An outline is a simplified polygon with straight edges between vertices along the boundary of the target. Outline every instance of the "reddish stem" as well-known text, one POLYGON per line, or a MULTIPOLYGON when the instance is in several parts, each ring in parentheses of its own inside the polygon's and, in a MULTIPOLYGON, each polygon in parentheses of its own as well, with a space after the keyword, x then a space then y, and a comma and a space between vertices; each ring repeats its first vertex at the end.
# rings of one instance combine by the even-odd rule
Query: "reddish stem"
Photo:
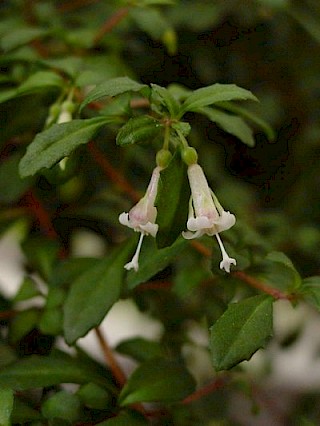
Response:
POLYGON ((49 238, 54 240, 58 239, 58 235, 53 226, 51 222, 51 219, 48 213, 39 200, 33 191, 30 188, 25 194, 23 198, 24 204, 38 221, 39 222, 39 226, 48 237, 49 238))
POLYGON ((120 187, 132 200, 132 201, 137 202, 141 198, 140 195, 122 175, 112 166, 104 155, 96 146, 93 142, 88 143, 88 148, 93 158, 96 162, 101 168, 106 176, 114 183, 120 187))
POLYGON ((98 327, 96 329, 95 327, 95 332, 104 355, 106 363, 110 368, 116 381, 121 389, 124 385, 126 381, 126 377, 124 373, 118 363, 113 353, 101 331, 98 327))
POLYGON ((99 30, 96 35, 94 39, 94 43, 97 44, 103 38, 106 33, 111 32, 114 27, 125 17, 126 17, 129 11, 129 7, 126 7, 119 9, 116 13, 109 18, 107 20, 99 30))
POLYGON ((252 287, 262 291, 263 292, 270 295, 274 298, 278 300, 278 299, 287 300, 292 300, 296 297, 294 295, 286 294, 277 289, 276 289, 265 284, 261 282, 255 278, 246 274, 245 272, 241 271, 235 271, 231 273, 232 275, 238 278, 242 281, 248 284, 252 287))
POLYGON ((181 403, 185 405, 189 404, 198 400, 205 396, 210 394, 221 388, 225 385, 228 380, 227 377, 219 377, 214 381, 203 387, 197 390, 193 393, 186 397, 181 403))

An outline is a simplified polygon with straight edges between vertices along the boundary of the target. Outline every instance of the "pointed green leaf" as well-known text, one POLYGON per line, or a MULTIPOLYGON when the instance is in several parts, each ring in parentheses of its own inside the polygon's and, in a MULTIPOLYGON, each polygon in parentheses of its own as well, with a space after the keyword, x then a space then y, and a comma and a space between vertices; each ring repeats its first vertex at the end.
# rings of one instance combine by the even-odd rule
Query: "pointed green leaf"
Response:
POLYGON ((164 355, 163 345, 160 343, 152 340, 148 340, 140 337, 130 339, 126 340, 117 345, 116 350, 118 352, 129 356, 140 362, 148 360, 148 359, 160 357, 164 355))
POLYGON ((194 111, 202 107, 214 104, 218 102, 234 100, 252 100, 259 101, 250 91, 239 87, 233 84, 222 84, 216 83, 216 84, 195 90, 192 94, 187 97, 182 107, 182 113, 189 111, 194 111))
POLYGON ((89 382, 93 382, 104 386, 111 387, 109 381, 80 361, 68 355, 58 355, 42 356, 34 355, 21 359, 10 365, 0 372, 0 388, 5 386, 10 387, 17 391, 22 390, 55 385, 62 383, 76 383, 80 384, 89 382))
POLYGON ((64 306, 64 330, 65 338, 68 344, 74 344, 77 339, 84 336, 91 329, 98 326, 114 303, 119 299, 122 288, 124 272, 124 265, 132 248, 132 241, 125 246, 120 246, 108 257, 100 260, 97 264, 90 268, 74 281, 72 285, 64 306))
POLYGON ((106 124, 112 122, 113 118, 103 117, 96 117, 91 119, 77 120, 61 124, 55 124, 48 129, 38 134, 33 141, 28 147, 25 156, 21 159, 19 171, 22 177, 33 175, 38 172, 43 168, 49 168, 63 158, 67 156, 80 145, 89 142, 96 134, 101 127, 106 124))
POLYGON ((185 164, 181 159, 180 155, 177 151, 167 168, 161 171, 158 192, 156 202, 157 212, 157 223, 159 227, 156 239, 159 248, 163 248, 171 245, 176 240, 183 230, 185 230, 188 216, 190 193, 190 189, 187 176, 187 168, 185 164))
POLYGON ((0 425, 3 426, 10 426, 11 424, 10 419, 13 406, 14 397, 12 389, 4 388, 0 388, 0 425))
POLYGON ((132 270, 128 272, 127 279, 127 284, 129 289, 133 289, 138 285, 147 281, 170 264, 174 259, 183 249, 187 245, 187 241, 181 237, 175 241, 176 242, 169 247, 158 249, 153 238, 148 236, 143 243, 143 244, 139 260, 139 270, 136 272, 132 270))
POLYGON ((141 414, 136 411, 122 411, 115 417, 113 417, 107 420, 97 424, 96 426, 146 426, 149 424, 142 414, 141 414))
POLYGON ((60 88, 63 87, 64 81, 57 73, 49 71, 40 71, 33 74, 26 80, 17 88, 17 95, 24 95, 36 92, 47 88, 54 87, 60 88))
POLYGON ((158 121, 151 117, 147 116, 140 116, 129 119, 127 123, 120 129, 117 135, 116 141, 117 145, 123 146, 127 145, 131 145, 137 143, 151 143, 161 132, 164 126, 158 121))
POLYGON ((181 400, 194 391, 195 385, 194 379, 181 363, 160 358, 156 358, 148 361, 139 366, 130 377, 120 393, 119 400, 120 405, 124 406, 139 402, 149 402, 153 401, 172 402, 181 400))
POLYGON ((2 38, 0 44, 1 49, 5 51, 11 50, 28 43, 37 38, 44 36, 48 33, 48 30, 43 29, 39 28, 32 27, 16 28, 10 29, 2 38))
POLYGON ((244 118, 245 119, 250 121, 260 127, 270 141, 273 141, 275 138, 275 133, 271 126, 263 119, 254 113, 243 107, 235 104, 231 102, 222 102, 216 105, 224 109, 244 118))
POLYGON ((237 303, 232 303, 221 317, 215 323, 211 328, 210 347, 213 365, 217 371, 230 369, 242 361, 249 360, 254 353, 260 348, 264 347, 266 343, 272 334, 273 321, 272 314, 272 307, 273 299, 269 296, 263 295, 259 295, 241 301, 237 303))
POLYGON ((118 77, 107 81, 96 86, 87 96, 83 101, 80 107, 80 113, 84 107, 90 103, 98 100, 104 97, 113 97, 130 91, 134 92, 138 92, 144 89, 148 89, 147 85, 139 83, 133 80, 128 77, 118 77))
POLYGON ((255 143, 252 130, 246 123, 242 118, 229 114, 217 109, 206 107, 208 108, 199 108, 196 112, 203 114, 225 131, 235 136, 248 146, 253 147, 255 143))
POLYGON ((179 114, 180 106, 178 102, 173 96, 170 92, 170 91, 165 88, 155 84, 151 84, 152 92, 151 91, 152 102, 159 102, 166 107, 166 108, 170 114, 171 118, 175 118, 179 114))

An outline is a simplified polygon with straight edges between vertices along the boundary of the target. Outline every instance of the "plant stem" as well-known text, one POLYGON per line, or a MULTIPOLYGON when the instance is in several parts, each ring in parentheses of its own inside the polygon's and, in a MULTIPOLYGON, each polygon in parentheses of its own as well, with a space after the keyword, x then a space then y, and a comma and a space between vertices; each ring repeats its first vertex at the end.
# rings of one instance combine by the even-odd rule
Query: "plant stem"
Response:
POLYGON ((120 23, 123 18, 127 16, 129 9, 128 7, 124 7, 120 9, 114 14, 109 18, 107 20, 99 30, 94 38, 94 44, 95 44, 99 43, 106 33, 111 32, 114 27, 119 23, 120 23))
POLYGON ((116 381, 121 389, 124 385, 126 381, 126 377, 124 373, 118 363, 113 353, 101 331, 98 327, 94 329, 101 348, 103 352, 107 365, 109 366, 116 381))
POLYGON ((189 404, 198 400, 205 396, 210 394, 223 387, 224 387, 228 380, 229 379, 225 376, 221 376, 223 377, 218 377, 217 379, 205 386, 197 390, 193 393, 186 397, 181 403, 185 405, 189 404))
POLYGON ((106 176, 114 183, 120 187, 131 199, 132 201, 137 202, 141 198, 139 193, 135 190, 122 174, 121 174, 112 166, 104 155, 94 143, 90 142, 88 145, 88 148, 93 158, 96 162, 101 168, 106 176))

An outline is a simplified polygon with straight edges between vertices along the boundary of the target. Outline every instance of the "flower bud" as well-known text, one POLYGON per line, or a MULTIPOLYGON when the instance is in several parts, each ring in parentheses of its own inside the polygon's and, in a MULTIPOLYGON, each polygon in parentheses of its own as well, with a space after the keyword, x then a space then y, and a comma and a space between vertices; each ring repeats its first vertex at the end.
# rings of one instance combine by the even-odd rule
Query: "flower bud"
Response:
POLYGON ((197 151, 192 147, 187 147, 182 150, 182 160, 189 166, 190 166, 197 163, 198 157, 197 151))

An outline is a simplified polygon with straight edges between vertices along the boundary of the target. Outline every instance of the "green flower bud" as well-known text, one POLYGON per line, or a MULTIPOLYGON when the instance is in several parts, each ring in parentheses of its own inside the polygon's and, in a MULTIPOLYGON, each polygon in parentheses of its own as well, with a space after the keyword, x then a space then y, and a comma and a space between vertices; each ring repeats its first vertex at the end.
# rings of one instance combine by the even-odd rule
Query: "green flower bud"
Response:
POLYGON ((165 149, 162 149, 158 151, 156 155, 156 163, 159 167, 163 168, 167 167, 170 162, 172 158, 172 155, 170 151, 165 149))
POLYGON ((197 151, 192 147, 187 147, 182 150, 182 160, 189 166, 197 163, 198 157, 197 151))

